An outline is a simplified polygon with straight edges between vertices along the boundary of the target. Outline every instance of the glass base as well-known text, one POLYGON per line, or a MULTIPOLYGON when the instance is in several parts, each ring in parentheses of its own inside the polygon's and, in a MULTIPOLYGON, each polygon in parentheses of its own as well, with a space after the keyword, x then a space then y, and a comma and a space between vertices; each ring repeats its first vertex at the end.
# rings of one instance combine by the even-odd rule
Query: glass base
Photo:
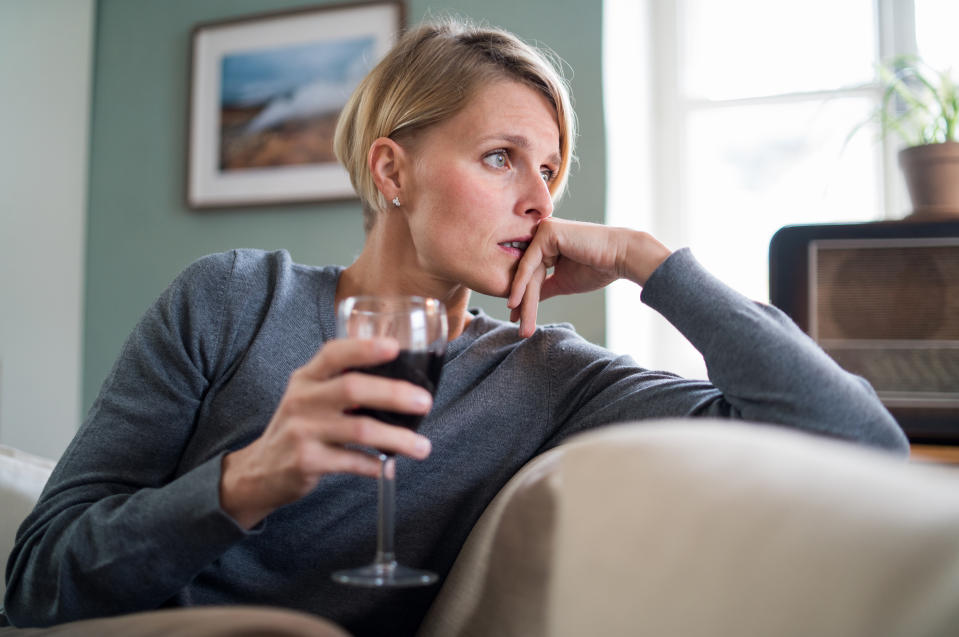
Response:
POLYGON ((375 563, 364 567, 334 572, 331 577, 337 583, 356 586, 379 587, 411 587, 431 585, 438 580, 437 574, 430 571, 411 568, 400 565, 395 562, 381 564, 375 563))

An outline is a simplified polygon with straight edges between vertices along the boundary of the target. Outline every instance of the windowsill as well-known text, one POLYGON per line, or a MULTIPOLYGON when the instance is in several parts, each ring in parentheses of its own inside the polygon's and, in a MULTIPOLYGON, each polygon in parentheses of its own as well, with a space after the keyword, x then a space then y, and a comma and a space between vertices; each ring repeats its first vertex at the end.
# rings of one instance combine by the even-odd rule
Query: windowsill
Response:
POLYGON ((910 461, 925 464, 936 464, 953 465, 959 467, 959 446, 934 445, 924 444, 912 444, 910 452, 910 461))

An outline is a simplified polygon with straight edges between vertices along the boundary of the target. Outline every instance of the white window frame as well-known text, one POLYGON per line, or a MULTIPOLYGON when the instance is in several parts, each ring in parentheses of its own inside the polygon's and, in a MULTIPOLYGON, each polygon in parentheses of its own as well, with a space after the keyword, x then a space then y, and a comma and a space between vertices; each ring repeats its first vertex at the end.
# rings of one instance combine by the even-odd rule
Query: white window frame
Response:
MULTIPOLYGON (((688 244, 688 213, 683 172, 686 137, 685 124, 692 109, 799 101, 819 97, 866 95, 880 96, 877 84, 825 91, 718 101, 688 99, 681 94, 682 52, 684 48, 680 32, 682 0, 604 0, 604 77, 607 130, 607 224, 647 230, 673 248, 688 244)), ((686 376, 706 378, 706 371, 700 355, 662 318, 639 301, 640 291, 631 283, 617 282, 606 291, 606 324, 607 344, 616 351, 632 354, 642 365, 671 370, 686 376)), ((877 60, 917 52, 913 0, 875 0, 877 60)), ((895 141, 881 140, 881 209, 876 218, 899 218, 904 215, 906 202, 904 186, 897 165, 895 141)))

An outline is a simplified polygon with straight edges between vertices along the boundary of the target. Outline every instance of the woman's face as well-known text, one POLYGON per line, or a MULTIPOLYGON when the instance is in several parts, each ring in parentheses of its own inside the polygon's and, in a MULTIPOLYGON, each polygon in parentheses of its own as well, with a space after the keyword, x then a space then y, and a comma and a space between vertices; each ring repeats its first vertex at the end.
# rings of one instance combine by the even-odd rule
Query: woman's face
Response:
POLYGON ((439 282, 464 286, 482 293, 497 296, 507 296, 515 269, 540 220, 552 215, 553 207, 549 186, 560 165, 559 130, 554 109, 544 95, 521 83, 504 79, 480 90, 459 114, 426 130, 413 144, 409 178, 402 186, 403 210, 406 214, 418 268, 439 282))

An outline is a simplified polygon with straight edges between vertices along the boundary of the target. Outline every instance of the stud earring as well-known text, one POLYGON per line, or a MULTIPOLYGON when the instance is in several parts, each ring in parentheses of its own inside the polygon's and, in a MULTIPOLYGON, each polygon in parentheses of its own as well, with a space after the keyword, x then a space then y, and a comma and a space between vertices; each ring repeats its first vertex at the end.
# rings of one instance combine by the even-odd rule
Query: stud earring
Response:
POLYGON ((397 195, 392 200, 393 205, 396 207, 400 207, 401 203, 397 195))

